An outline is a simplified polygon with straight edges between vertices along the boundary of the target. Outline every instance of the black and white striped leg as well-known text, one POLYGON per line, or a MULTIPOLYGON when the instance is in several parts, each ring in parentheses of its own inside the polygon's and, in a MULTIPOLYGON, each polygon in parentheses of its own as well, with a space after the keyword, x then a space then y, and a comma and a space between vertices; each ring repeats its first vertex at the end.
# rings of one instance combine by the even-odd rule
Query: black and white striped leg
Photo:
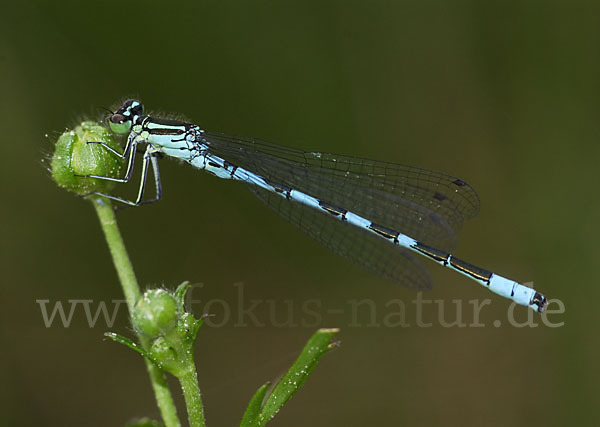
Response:
POLYGON ((88 174, 81 175, 79 174, 74 174, 74 176, 81 177, 101 179, 116 182, 125 183, 130 181, 134 167, 137 142, 136 143, 134 137, 130 136, 128 139, 127 144, 122 154, 112 148, 103 142, 91 141, 87 142, 90 143, 99 144, 113 154, 121 158, 128 160, 126 173, 124 178, 118 178, 88 174))
POLYGON ((152 152, 150 146, 148 146, 144 155, 144 159, 142 175, 142 181, 138 195, 137 201, 137 205, 144 204, 148 204, 152 203, 157 202, 162 198, 162 186, 159 172, 158 161, 158 156, 161 154, 157 152, 152 152), (148 161, 150 161, 152 166, 153 173, 155 180, 155 197, 152 199, 142 200, 147 176, 148 166, 148 161))
POLYGON ((93 195, 105 197, 124 204, 123 208, 129 206, 138 206, 142 204, 147 204, 156 202, 160 200, 162 196, 162 186, 159 172, 157 155, 158 157, 159 153, 154 151, 152 146, 148 145, 144 153, 142 167, 141 180, 136 200, 134 201, 129 200, 99 192, 95 192, 87 194, 83 197, 93 195), (147 178, 149 168, 148 166, 151 161, 155 182, 156 196, 152 199, 146 200, 142 200, 144 195, 147 178))
POLYGON ((86 141, 87 144, 97 144, 101 146, 116 156, 123 159, 126 157, 126 153, 127 151, 125 149, 124 153, 120 153, 116 150, 111 147, 107 144, 103 142, 99 141, 86 141))

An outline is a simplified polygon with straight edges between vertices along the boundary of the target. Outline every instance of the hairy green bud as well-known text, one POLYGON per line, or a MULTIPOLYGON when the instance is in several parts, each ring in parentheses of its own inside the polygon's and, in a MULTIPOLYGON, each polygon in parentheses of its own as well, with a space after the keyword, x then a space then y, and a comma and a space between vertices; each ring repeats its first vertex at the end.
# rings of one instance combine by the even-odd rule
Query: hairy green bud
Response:
POLYGON ((109 192, 114 185, 112 181, 86 177, 80 177, 75 175, 91 175, 115 177, 120 177, 123 160, 99 144, 88 142, 103 142, 120 153, 121 149, 110 131, 97 122, 85 121, 74 129, 63 133, 57 141, 51 164, 52 176, 58 185, 77 194, 85 194, 93 192, 109 192))
POLYGON ((132 315, 132 321, 135 328, 144 335, 150 338, 163 336, 174 329, 176 327, 178 315, 177 310, 177 303, 174 297, 168 292, 162 289, 152 289, 145 292, 141 299, 137 302, 132 315))

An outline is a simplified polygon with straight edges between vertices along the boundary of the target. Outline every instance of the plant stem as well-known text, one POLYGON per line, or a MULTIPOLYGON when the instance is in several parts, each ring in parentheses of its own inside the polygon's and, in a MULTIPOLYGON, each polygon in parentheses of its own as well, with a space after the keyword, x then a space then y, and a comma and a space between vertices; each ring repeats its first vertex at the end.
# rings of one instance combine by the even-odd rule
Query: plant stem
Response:
POLYGON ((130 313, 131 313, 141 294, 134 271, 127 252, 118 227, 112 206, 108 200, 100 197, 94 197, 92 201, 100 220, 100 223, 103 231, 118 275, 120 280, 130 313))
POLYGON ((194 362, 190 359, 188 364, 189 370, 183 375, 179 379, 183 392, 188 413, 188 419, 190 427, 205 427, 205 421, 201 396, 194 362))
MULTIPOLYGON (((97 213, 123 290, 130 313, 132 313, 134 306, 141 295, 140 289, 127 252, 118 227, 112 206, 108 200, 100 197, 93 197, 91 201, 97 213)), ((155 364, 144 358, 154 391, 156 400, 164 422, 167 427, 176 427, 180 426, 175 405, 168 387, 165 374, 155 364)), ((149 341, 139 336, 142 347, 148 349, 149 341)), ((188 398, 186 394, 186 403, 188 398)))

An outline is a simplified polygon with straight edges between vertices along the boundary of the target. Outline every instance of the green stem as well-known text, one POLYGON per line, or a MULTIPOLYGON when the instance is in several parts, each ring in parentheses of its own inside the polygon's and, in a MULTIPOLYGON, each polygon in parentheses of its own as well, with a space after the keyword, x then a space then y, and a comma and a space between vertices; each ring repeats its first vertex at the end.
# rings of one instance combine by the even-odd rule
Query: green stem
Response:
POLYGON ((100 197, 94 197, 92 201, 97 213, 118 275, 121 283, 128 307, 130 314, 141 295, 141 294, 134 271, 118 227, 112 206, 108 200, 100 197))
MULTIPOLYGON (((119 277, 130 313, 132 313, 134 306, 141 295, 139 286, 117 224, 113 209, 109 201, 99 197, 93 197, 92 203, 97 213, 116 269, 119 277)), ((169 390, 164 372, 151 362, 144 358, 154 391, 157 403, 166 427, 179 427, 180 423, 177 414, 176 408, 169 390)), ((139 337, 142 348, 148 349, 150 343, 144 337, 139 337)))
POLYGON ((183 375, 178 378, 180 382, 184 396, 186 405, 188 412, 188 419, 190 427, 205 427, 205 421, 201 396, 194 362, 190 359, 188 364, 189 370, 183 375))

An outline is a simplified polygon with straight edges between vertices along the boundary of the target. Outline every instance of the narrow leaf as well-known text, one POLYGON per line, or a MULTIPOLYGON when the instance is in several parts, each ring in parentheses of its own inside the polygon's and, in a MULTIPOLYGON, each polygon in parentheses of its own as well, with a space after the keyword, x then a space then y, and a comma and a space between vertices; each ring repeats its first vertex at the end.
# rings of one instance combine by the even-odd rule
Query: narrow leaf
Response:
POLYGON ((259 425, 265 425, 297 391, 303 385, 318 363, 324 354, 338 344, 330 342, 339 329, 320 329, 311 337, 300 355, 290 369, 276 386, 268 398, 264 406, 260 415, 259 425))
POLYGON ((108 332, 104 334, 107 338, 109 338, 116 342, 121 344, 135 351, 155 364, 160 368, 160 364, 156 361, 154 357, 143 349, 136 343, 129 339, 118 334, 112 332, 108 332))
POLYGON ((125 424, 125 427, 161 427, 165 426, 161 423, 152 419, 148 418, 141 418, 139 419, 135 419, 130 421, 125 424))
POLYGON ((190 286, 190 282, 189 281, 185 281, 178 285, 178 286, 174 293, 174 296, 177 302, 178 307, 179 311, 179 315, 186 311, 185 310, 185 295, 190 286))
POLYGON ((259 388, 252 398, 245 412, 239 427, 255 427, 261 425, 260 418, 260 414, 263 401, 268 388, 270 384, 266 383, 259 388))

